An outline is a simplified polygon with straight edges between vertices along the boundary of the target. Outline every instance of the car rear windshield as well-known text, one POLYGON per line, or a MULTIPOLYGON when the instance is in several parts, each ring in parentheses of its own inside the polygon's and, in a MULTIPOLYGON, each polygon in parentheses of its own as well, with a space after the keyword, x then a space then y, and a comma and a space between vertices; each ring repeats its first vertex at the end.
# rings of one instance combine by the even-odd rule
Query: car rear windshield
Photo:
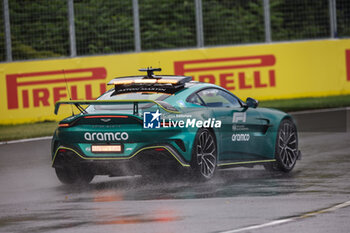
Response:
MULTIPOLYGON (((156 93, 150 92, 152 93, 136 92, 128 93, 124 94, 120 94, 114 95, 114 91, 110 90, 98 98, 98 100, 145 100, 162 101, 169 97, 170 95, 162 93, 156 93)), ((133 104, 117 104, 113 105, 100 105, 90 106, 86 109, 89 113, 89 111, 100 110, 128 110, 133 109, 133 104)), ((139 106, 140 109, 150 108, 155 104, 153 103, 140 103, 139 106)))

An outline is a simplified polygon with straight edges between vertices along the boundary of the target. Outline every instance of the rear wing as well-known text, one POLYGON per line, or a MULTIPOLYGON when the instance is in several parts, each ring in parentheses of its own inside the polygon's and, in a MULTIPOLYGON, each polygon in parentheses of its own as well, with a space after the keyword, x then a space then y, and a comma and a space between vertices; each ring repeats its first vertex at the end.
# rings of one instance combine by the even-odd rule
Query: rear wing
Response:
POLYGON ((152 103, 157 105, 162 109, 170 113, 172 113, 176 114, 180 113, 178 110, 168 103, 163 101, 145 100, 85 100, 81 101, 72 100, 68 101, 60 101, 56 102, 55 107, 54 113, 57 115, 60 105, 65 104, 72 104, 76 106, 79 110, 83 109, 84 110, 80 105, 116 105, 129 104, 133 104, 133 115, 137 115, 139 111, 138 112, 139 107, 139 103, 152 103))

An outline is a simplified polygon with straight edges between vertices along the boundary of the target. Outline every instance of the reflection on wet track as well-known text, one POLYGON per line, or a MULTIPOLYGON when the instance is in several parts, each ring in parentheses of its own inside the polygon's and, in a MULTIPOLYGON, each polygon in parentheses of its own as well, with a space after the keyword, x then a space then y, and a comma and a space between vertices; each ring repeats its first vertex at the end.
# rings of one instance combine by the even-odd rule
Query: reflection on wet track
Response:
MULTIPOLYGON (((49 140, 1 146, 0 162, 0 232, 134 232, 216 232, 243 227, 289 216, 293 216, 327 207, 350 199, 350 133, 331 133, 303 133, 300 140, 303 159, 297 163, 295 170, 289 174, 268 173, 260 165, 253 169, 242 168, 220 171, 214 179, 205 183, 197 183, 181 177, 172 180, 158 179, 150 177, 144 178, 140 176, 116 178, 97 176, 90 185, 69 187, 60 184, 55 177, 54 170, 50 167, 49 140)), ((349 229, 349 223, 343 219, 349 219, 349 207, 342 212, 312 225, 312 229, 298 228, 305 232, 327 232, 329 228, 322 226, 325 222, 337 224, 335 229, 349 229)), ((283 232, 294 232, 293 223, 283 228, 283 232)), ((312 221, 323 218, 316 217, 312 221)))
POLYGON ((191 199, 223 197, 248 196, 267 196, 285 194, 298 190, 300 185, 295 177, 298 172, 291 174, 275 174, 266 172, 262 167, 255 169, 236 169, 221 171, 213 180, 203 183, 196 183, 179 177, 173 180, 145 179, 139 176, 115 179, 98 179, 88 186, 77 186, 73 187, 61 186, 56 189, 64 195, 77 194, 85 193, 90 195, 87 201, 102 202, 128 200, 155 200, 178 199, 191 199), (281 182, 287 182, 281 185, 281 182))

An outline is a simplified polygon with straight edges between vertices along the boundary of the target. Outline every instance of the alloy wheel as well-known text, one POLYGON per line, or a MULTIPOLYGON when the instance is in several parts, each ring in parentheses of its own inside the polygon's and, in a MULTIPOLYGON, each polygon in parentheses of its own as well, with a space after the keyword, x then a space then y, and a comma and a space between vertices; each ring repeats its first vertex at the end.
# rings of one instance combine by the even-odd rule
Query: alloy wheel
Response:
POLYGON ((298 154, 297 147, 297 133, 294 126, 289 122, 287 121, 285 122, 284 122, 279 132, 278 139, 278 146, 280 157, 280 161, 285 168, 288 169, 294 168, 293 167, 297 159, 298 154))
POLYGON ((214 174, 216 167, 216 145, 215 141, 213 137, 209 131, 205 130, 206 131, 201 132, 198 138, 197 149, 196 147, 197 162, 200 172, 204 177, 208 179, 212 177, 214 174))

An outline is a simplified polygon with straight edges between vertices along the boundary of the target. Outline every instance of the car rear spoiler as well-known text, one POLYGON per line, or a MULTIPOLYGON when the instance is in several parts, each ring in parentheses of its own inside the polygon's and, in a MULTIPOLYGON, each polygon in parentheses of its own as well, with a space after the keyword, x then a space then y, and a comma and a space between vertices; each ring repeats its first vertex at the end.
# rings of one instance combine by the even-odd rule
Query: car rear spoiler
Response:
POLYGON ((176 114, 180 113, 178 110, 168 103, 163 101, 147 100, 81 100, 78 101, 74 100, 70 100, 68 101, 59 101, 55 103, 55 108, 54 113, 57 115, 60 105, 65 104, 71 104, 75 105, 78 109, 84 113, 86 113, 84 108, 83 108, 79 105, 108 105, 129 104, 133 104, 133 115, 137 115, 138 113, 139 106, 137 105, 140 103, 153 103, 157 105, 162 109, 170 113, 172 113, 176 114))

